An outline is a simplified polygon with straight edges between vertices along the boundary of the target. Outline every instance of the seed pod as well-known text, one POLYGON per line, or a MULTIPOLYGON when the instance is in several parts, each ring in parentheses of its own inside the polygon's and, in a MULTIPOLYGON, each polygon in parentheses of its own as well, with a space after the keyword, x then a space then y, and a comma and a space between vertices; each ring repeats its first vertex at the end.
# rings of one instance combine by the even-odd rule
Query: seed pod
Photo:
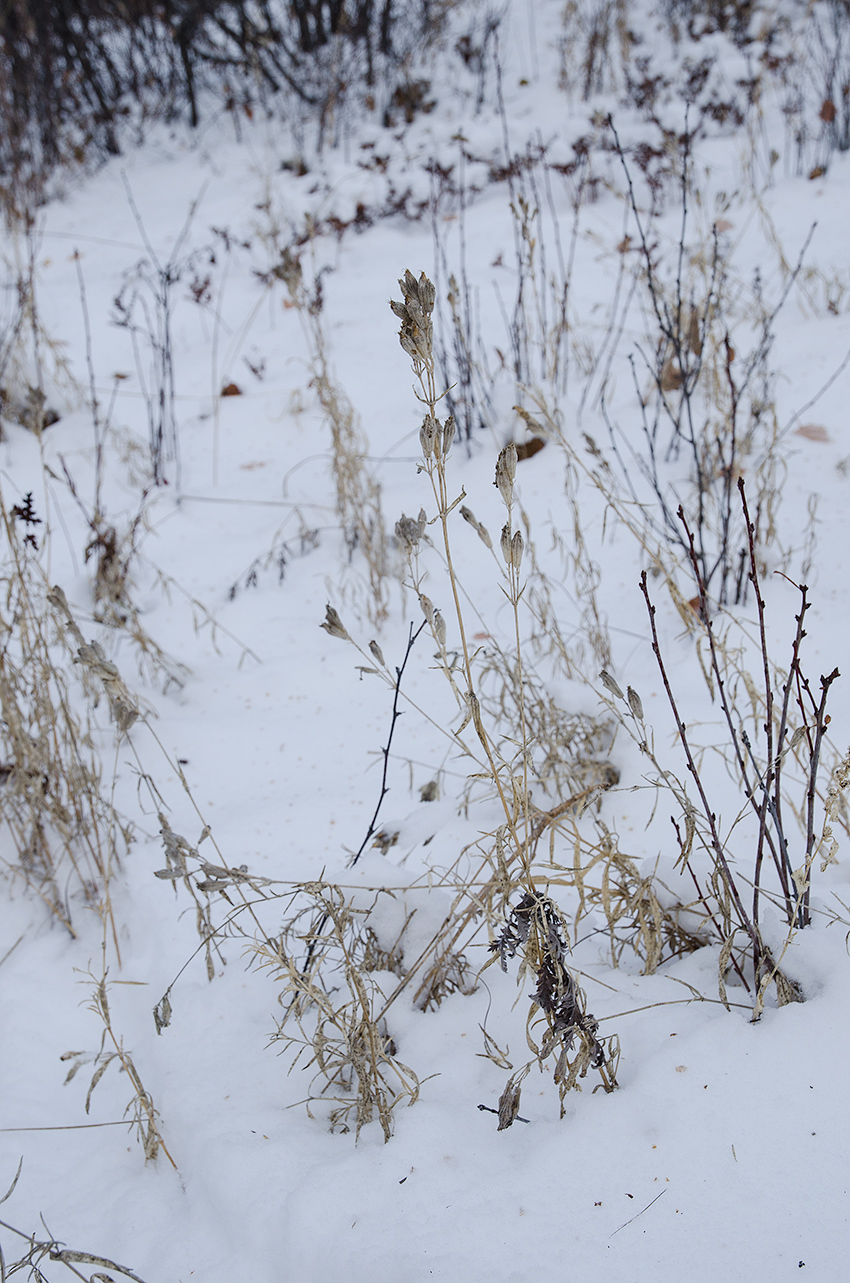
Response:
POLYGON ((344 640, 351 640, 336 610, 328 604, 326 607, 326 617, 324 622, 320 626, 332 636, 344 640))
POLYGON ((629 685, 627 688, 627 696, 630 709, 637 720, 643 722, 644 716, 641 699, 637 693, 629 685))
POLYGON ((469 706, 474 727, 481 741, 486 744, 486 737, 480 711, 480 704, 477 695, 469 691, 469 706))
POLYGON ((435 614, 433 604, 429 598, 422 593, 419 598, 419 602, 429 626, 433 629, 435 614))
POLYGON ((411 553, 418 545, 421 535, 419 522, 402 514, 401 518, 395 523, 395 534, 407 554, 411 553))
POLYGON ((399 333, 400 344, 415 362, 430 364, 432 357, 433 328, 431 319, 435 298, 435 287, 422 272, 418 282, 411 272, 407 271, 399 283, 404 299, 403 304, 392 300, 389 306, 402 323, 399 333))
POLYGON ((372 640, 369 644, 369 649, 373 656, 382 667, 386 667, 385 661, 381 649, 376 641, 372 640))
POLYGON ((492 549, 492 542, 488 532, 484 526, 476 518, 468 506, 464 505, 460 509, 460 513, 464 520, 468 522, 475 530, 479 537, 488 549, 492 549))
POLYGON ((437 437, 438 426, 437 421, 430 415, 426 415, 420 429, 420 443, 423 451, 424 459, 429 459, 432 455, 437 437))
POLYGON ((500 538, 500 546, 504 560, 509 566, 511 563, 511 534, 509 525, 505 524, 502 530, 500 538))
POLYGON ((602 682, 606 689, 618 699, 624 699, 623 693, 617 683, 606 670, 602 670, 599 675, 602 682))
POLYGON ((441 649, 445 649, 446 637, 446 626, 443 618, 439 611, 435 611, 433 618, 433 627, 436 638, 441 649))
POLYGON ((517 458, 516 447, 512 441, 500 453, 496 467, 495 483, 506 506, 510 507, 512 500, 513 483, 516 475, 517 458))
POLYGON ((513 537, 511 547, 511 559, 514 569, 518 571, 520 569, 523 553, 523 538, 520 531, 516 531, 513 537))
POLYGON ((450 415, 446 420, 443 426, 442 433, 442 454, 444 459, 448 455, 455 435, 455 419, 450 415))

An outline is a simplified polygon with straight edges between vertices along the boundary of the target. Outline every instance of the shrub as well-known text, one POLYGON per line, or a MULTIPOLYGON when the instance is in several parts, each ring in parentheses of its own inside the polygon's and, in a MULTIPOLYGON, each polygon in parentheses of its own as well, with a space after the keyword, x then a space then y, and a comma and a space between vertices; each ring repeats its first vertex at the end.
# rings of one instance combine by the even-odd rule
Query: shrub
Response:
POLYGON ((368 106, 386 111, 407 82, 407 70, 414 50, 437 29, 446 0, 417 0, 402 7, 389 0, 272 0, 261 3, 239 0, 127 0, 116 6, 97 0, 10 0, 0 12, 0 103, 6 128, 0 148, 0 176, 5 185, 7 202, 26 207, 42 196, 45 178, 56 165, 117 153, 128 121, 138 126, 152 116, 185 115, 197 125, 206 95, 227 109, 251 114, 255 104, 269 108, 276 98, 317 123, 320 144, 338 124, 341 107, 360 89, 368 106))

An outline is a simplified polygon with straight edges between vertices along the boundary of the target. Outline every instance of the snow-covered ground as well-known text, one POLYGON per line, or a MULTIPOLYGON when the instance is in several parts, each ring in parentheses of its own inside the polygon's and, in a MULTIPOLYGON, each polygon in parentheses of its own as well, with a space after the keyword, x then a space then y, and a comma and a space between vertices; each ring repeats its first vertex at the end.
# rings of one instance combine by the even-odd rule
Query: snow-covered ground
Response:
MULTIPOLYGON (((686 307, 698 311, 725 272, 712 335, 722 402, 763 339, 740 422, 756 434, 733 461, 759 514, 768 644, 775 663, 788 670, 803 578, 811 589, 801 667, 812 683, 847 663, 850 274, 846 260, 849 160, 824 150, 816 100, 809 141, 796 153, 787 96, 758 59, 779 12, 758 11, 744 53, 720 32, 674 46, 664 19, 625 5, 644 75, 668 75, 653 108, 630 103, 613 35, 608 73, 583 100, 580 27, 572 27, 573 90, 563 84, 564 5, 554 0, 511 0, 482 82, 452 49, 465 15, 425 68, 434 108, 390 129, 362 119, 298 173, 296 146, 282 122, 212 117, 198 131, 164 126, 87 178, 67 179, 30 234, 6 238, 8 315, 31 252, 38 341, 25 327, 15 359, 20 386, 39 378, 60 419, 39 436, 4 417, 0 485, 7 514, 30 493, 39 526, 12 519, 36 583, 61 585, 80 629, 117 667, 141 713, 125 734, 81 693, 80 665, 66 667, 75 708, 89 707, 104 799, 134 831, 126 854, 114 828, 100 833, 116 851, 107 894, 58 864, 59 914, 25 882, 9 826, 2 831, 0 897, 0 1195, 23 1168, 0 1217, 21 1232, 123 1265, 147 1283, 313 1281, 600 1279, 844 1279, 846 1272, 850 1119, 842 1083, 850 999, 848 845, 839 810, 837 862, 812 866, 812 923, 789 941, 775 878, 764 874, 763 938, 806 1001, 779 1005, 771 984, 762 1013, 732 969, 719 998, 720 938, 702 923, 699 949, 664 959, 652 975, 627 943, 614 967, 601 899, 583 917, 568 875, 577 831, 591 848, 606 830, 644 876, 658 869, 663 904, 694 901, 675 865, 683 810, 637 742, 647 736, 662 769, 689 775, 655 657, 639 577, 646 568, 664 662, 737 880, 750 902, 756 834, 714 685, 686 558, 660 528, 660 502, 641 475, 641 396, 651 409, 658 335, 637 225, 607 115, 627 152, 648 251, 670 301, 679 270, 686 307), (615 768, 582 817, 568 810, 539 844, 536 885, 563 909, 573 948, 568 960, 604 1037, 619 1036, 618 1090, 606 1093, 593 1067, 560 1109, 551 1056, 524 1079, 518 1122, 498 1132, 495 1114, 510 1074, 534 1057, 525 1040, 534 973, 485 966, 500 921, 481 910, 464 934, 465 983, 423 1010, 411 982, 379 1023, 389 1054, 419 1078, 418 1100, 395 1105, 389 1143, 378 1121, 330 1133, 318 1067, 275 1036, 290 1001, 274 947, 303 967, 308 945, 281 933, 318 879, 342 887, 390 958, 365 977, 377 1012, 446 918, 466 912, 505 816, 491 783, 452 738, 464 719, 427 628, 409 652, 376 828, 388 841, 359 851, 379 800, 397 668, 423 615, 394 525, 401 515, 438 517, 418 437, 423 412, 389 304, 406 269, 436 281, 435 333, 461 425, 447 465, 449 502, 460 496, 491 534, 497 561, 456 508, 447 522, 487 731, 509 760, 516 729, 498 716, 498 657, 516 646, 498 539, 506 509, 492 478, 502 447, 540 432, 546 446, 517 465, 516 497, 528 519, 518 620, 529 679, 594 732, 590 754, 615 768), (94 598, 95 536, 112 527, 129 556, 122 628, 94 598), (148 419, 159 420, 166 318, 173 366, 174 450, 153 484, 148 419), (359 453, 346 534, 339 513, 328 404, 359 453), (349 528, 378 492, 387 534, 377 581, 349 528), (147 1164, 127 1107, 136 1092, 121 1056, 144 1084, 165 1149, 147 1164), (159 812, 193 849, 188 880, 168 879, 159 812), (743 123, 699 103, 747 100, 740 83, 761 70, 764 87, 743 123), (450 288, 472 349, 472 393, 453 353, 450 288), (555 632, 531 616, 542 584, 572 667, 546 656, 555 632), (644 731, 598 678, 601 667, 643 700, 644 731), (681 134, 698 119, 683 234, 681 134), (688 112, 676 86, 701 59, 715 60, 688 112), (199 891, 201 857, 230 873, 222 890, 199 891), (358 647, 320 630, 329 602, 358 647), (218 930, 206 965, 195 900, 218 930), (569 284, 565 327, 556 350, 558 285, 569 284), (168 992, 171 1020, 159 1033, 152 1012, 168 992)), ((736 706, 760 752, 762 675, 753 590, 714 616, 732 670, 743 669, 736 706)), ((445 617, 449 658, 462 650, 438 519, 420 539, 421 588, 445 617)), ((850 687, 834 682, 813 814, 819 839, 831 774, 850 742, 850 687)), ((662 485, 695 519, 687 450, 669 456, 663 422, 657 448, 662 485)), ((795 870, 805 862, 805 836, 791 810, 805 805, 806 782, 788 757, 785 820, 795 870)), ((563 801, 567 771, 532 783, 533 804, 546 813, 563 801)), ((26 1240, 0 1228, 6 1265, 26 1254, 26 1240)), ((111 1266, 68 1257, 81 1277, 108 1277, 111 1266)), ((340 966, 321 981, 333 1000, 346 981, 340 966)), ((63 1277, 64 1261, 43 1259, 43 1277, 63 1277)), ((18 645, 9 603, 3 632, 18 645)))

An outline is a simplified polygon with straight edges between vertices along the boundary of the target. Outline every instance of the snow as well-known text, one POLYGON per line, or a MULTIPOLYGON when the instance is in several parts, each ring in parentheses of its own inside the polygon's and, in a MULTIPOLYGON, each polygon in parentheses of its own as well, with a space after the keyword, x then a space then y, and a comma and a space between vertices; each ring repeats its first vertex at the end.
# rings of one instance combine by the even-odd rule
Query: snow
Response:
MULTIPOLYGON (((504 814, 444 733, 462 720, 426 633, 410 653, 378 827, 398 840, 350 865, 380 796, 395 671, 422 616, 398 547, 391 546, 387 619, 374 622, 363 552, 348 553, 338 519, 328 431, 312 383, 310 324, 279 281, 262 281, 310 216, 321 229, 301 250, 307 284, 321 276, 328 367, 355 411, 390 534, 400 514, 435 513, 426 475, 417 472, 421 411, 388 302, 406 268, 439 281, 438 338, 450 345, 447 274, 465 272, 492 405, 487 426, 452 448, 449 481, 497 541, 505 513, 492 479, 500 448, 519 431, 505 322, 516 291, 512 194, 537 194, 537 245, 551 273, 571 252, 571 186, 550 170, 551 191, 490 179, 490 165, 543 139, 560 165, 611 110, 625 146, 660 135, 615 85, 585 101, 558 88, 563 5, 552 0, 510 0, 500 31, 502 118, 491 70, 479 112, 474 78, 445 47, 431 56, 433 112, 386 131, 365 120, 297 174, 281 165, 298 152, 282 121, 213 119, 200 131, 153 125, 145 142, 86 177, 72 177, 39 214, 33 238, 46 393, 62 417, 40 437, 4 419, 0 485, 7 510, 32 491, 47 582, 62 584, 85 637, 97 637, 147 714, 119 739, 103 700, 93 715, 107 791, 136 832, 110 884, 116 942, 68 876, 74 939, 7 867, 17 861, 7 830, 0 836, 0 989, 2 1004, 0 1195, 24 1165, 0 1217, 26 1233, 43 1234, 126 1266, 148 1283, 273 1281, 525 1280, 534 1275, 615 1280, 845 1278, 850 1120, 843 1083, 850 990, 847 837, 837 824, 838 863, 813 873, 813 926, 795 934, 781 963, 807 999, 752 1016, 753 998, 728 974, 729 1011, 718 1001, 718 939, 647 974, 628 947, 614 969, 599 908, 573 930, 576 895, 552 881, 575 943, 570 959, 603 1035, 620 1035, 619 1090, 594 1092, 595 1070, 560 1108, 550 1066, 526 1077, 517 1122, 499 1133, 494 1113, 510 1071, 484 1055, 483 1027, 516 1070, 527 1060, 525 1024, 534 977, 489 966, 485 929, 469 947, 470 986, 421 1011, 405 991, 387 1017, 398 1056, 421 1080, 419 1100, 396 1107, 389 1144, 377 1123, 331 1135, 312 1075, 274 1037, 288 1004, 280 976, 251 948, 280 934, 296 886, 322 877, 348 887, 387 950, 403 929, 406 960, 424 949, 504 814), (151 343, 116 324, 115 298, 150 254, 178 268, 170 299, 179 458, 166 462, 167 486, 152 487, 147 471, 151 343), (87 519, 96 503, 92 382, 106 442, 101 511, 121 535, 144 507, 129 579, 142 630, 186 673, 181 685, 142 662, 128 632, 96 622, 87 519), (165 865, 157 811, 207 859, 270 881, 220 937, 208 981, 190 896, 153 873, 165 865), (133 1089, 113 1062, 86 1103, 91 1061, 66 1085, 67 1051, 97 1053, 104 1030, 91 999, 105 967, 113 1026, 156 1106, 167 1151, 148 1163, 123 1113, 133 1089), (346 222, 405 190, 436 209, 335 232, 330 217, 346 222), (463 209, 425 167, 435 159, 468 185, 463 209), (319 629, 330 601, 362 653, 319 629), (151 1011, 168 990, 174 1017, 158 1036, 151 1011), (389 680, 367 671, 373 637, 385 655, 389 680), (439 800, 419 800, 428 781, 439 780, 439 800)), ((820 179, 792 172, 778 91, 745 129, 710 121, 693 158, 700 194, 685 235, 694 251, 722 216, 741 358, 755 336, 751 286, 758 268, 766 298, 777 301, 785 282, 777 246, 792 268, 813 226, 804 270, 772 324, 781 501, 767 565, 812 588, 803 666, 813 681, 845 662, 847 610, 846 536, 850 293, 845 250, 849 160, 836 152, 820 179)), ((647 297, 618 284, 624 228, 635 238, 618 157, 595 145, 589 164, 600 185, 580 209, 569 314, 575 352, 600 348, 616 316, 624 328, 612 359, 607 411, 637 446, 638 403, 625 356, 647 337, 647 297)), ((685 775, 637 581, 648 559, 585 476, 577 485, 584 532, 611 641, 610 672, 640 693, 658 760, 685 775)), ((664 660, 742 876, 751 877, 754 826, 732 768, 725 723, 702 678, 695 643, 660 580, 650 580, 664 660)), ((609 754, 621 777, 594 809, 642 871, 657 869, 665 906, 679 884, 668 794, 651 786, 651 766, 622 727, 609 754)), ((574 548, 559 445, 519 464, 516 482, 565 637, 579 636, 588 600, 550 539, 550 524, 574 548)), ((513 617, 486 547, 454 513, 452 535, 473 643, 513 645, 513 617)), ((736 85, 748 62, 721 34, 674 47, 661 20, 637 5, 629 18, 670 78, 689 54, 717 55, 716 84, 736 85)), ((580 452, 583 431, 608 450, 598 366, 585 387, 580 357, 557 394, 565 435, 580 452)), ((569 713, 604 714, 598 661, 587 642, 572 678, 538 667, 545 685, 569 713)), ((787 578, 763 575, 771 653, 787 668, 800 595, 787 578)), ((436 523, 420 551, 425 590, 447 618, 450 651, 459 645, 436 523)), ((850 700, 844 678, 833 687, 821 787, 846 747, 850 700)), ((679 198, 671 179, 651 230, 667 273, 682 228, 679 198)), ((724 618, 757 677, 753 597, 724 618)), ((765 906, 764 939, 780 954, 788 932, 781 911, 765 906)), ((665 126, 681 131, 684 106, 672 91, 659 110, 665 126)), ((235 888, 211 901, 216 926, 242 903, 235 888)), ((0 1231, 7 1263, 26 1247, 8 1228, 0 1231)), ((27 247, 7 238, 8 280, 27 247)), ((388 996, 397 976, 377 969, 369 980, 388 996)), ((139 277, 139 299, 154 316, 155 296, 139 277)), ((543 810, 559 801, 534 789, 543 810)))

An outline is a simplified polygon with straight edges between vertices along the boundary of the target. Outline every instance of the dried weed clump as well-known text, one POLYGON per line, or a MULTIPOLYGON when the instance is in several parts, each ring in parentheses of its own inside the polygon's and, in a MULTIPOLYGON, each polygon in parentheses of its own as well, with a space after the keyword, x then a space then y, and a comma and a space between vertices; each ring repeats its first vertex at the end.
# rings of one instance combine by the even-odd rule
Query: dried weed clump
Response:
MULTIPOLYGON (((605 759, 611 729, 558 709, 525 661, 520 621, 524 589, 523 566, 527 536, 515 525, 517 450, 512 443, 499 453, 495 479, 506 517, 497 542, 453 492, 448 464, 455 436, 454 419, 439 417, 433 338, 434 284, 407 272, 400 282, 403 300, 391 303, 401 323, 400 344, 411 359, 425 413, 420 430, 421 472, 427 480, 434 516, 401 517, 395 534, 408 559, 409 586, 417 596, 425 621, 408 645, 426 627, 436 650, 436 662, 454 694, 458 716, 457 728, 438 727, 453 749, 471 762, 470 788, 487 790, 502 811, 502 822, 470 849, 399 894, 405 907, 394 941, 381 931, 373 904, 361 905, 325 882, 301 888, 279 946, 261 945, 258 951, 282 978, 286 1014, 278 1032, 298 1062, 306 1055, 320 1082, 308 1099, 334 1098, 332 1126, 345 1125, 353 1113, 356 1131, 376 1114, 388 1138, 394 1104, 418 1095, 418 1079, 397 1057, 395 1040, 386 1023, 394 1002, 405 993, 419 1010, 438 1005, 447 993, 472 990, 478 982, 469 952, 489 942, 503 962, 520 955, 520 982, 529 971, 537 983, 526 1024, 533 1061, 509 1081, 500 1108, 500 1126, 510 1126, 517 1114, 521 1081, 533 1063, 550 1066, 561 1100, 593 1070, 607 1091, 616 1087, 617 1037, 601 1039, 568 963, 568 933, 561 911, 542 887, 550 878, 534 864, 542 834, 571 822, 616 780, 616 771, 605 759), (514 619, 510 651, 493 646, 480 656, 472 644, 463 604, 465 596, 455 558, 452 529, 458 519, 472 526, 494 557, 495 572, 514 619), (420 562, 427 526, 436 525, 450 606, 445 616, 425 592, 425 572, 420 562), (560 797, 546 812, 531 801, 532 784, 560 797), (299 933, 306 960, 298 964, 293 955, 302 919, 310 925, 299 933), (415 947, 407 934, 415 911, 419 925, 415 947), (430 912, 434 930, 423 934, 421 922, 430 912), (294 1019, 299 1035, 287 1030, 294 1019), (341 1085, 350 1094, 336 1098, 341 1085)), ((385 766, 397 714, 404 664, 397 668, 394 683, 376 641, 359 650, 395 692, 385 766)), ((332 637, 357 646, 338 613, 329 605, 323 627, 332 637)))
POLYGON ((105 692, 119 736, 129 729, 139 712, 135 701, 95 644, 85 645, 60 589, 47 589, 39 557, 42 522, 30 496, 8 509, 0 497, 0 525, 4 542, 0 615, 0 774, 0 816, 15 856, 2 856, 7 873, 35 890, 58 921, 74 934, 75 905, 87 905, 111 919, 109 881, 131 833, 105 797, 92 723, 69 680, 74 664, 96 697, 105 692))
POLYGON ((266 279, 282 280, 302 320, 311 352, 312 384, 331 434, 333 476, 336 489, 336 503, 349 563, 358 555, 365 562, 368 588, 363 605, 368 618, 377 626, 386 618, 388 607, 388 548, 379 486, 366 463, 367 445, 354 408, 332 373, 322 321, 323 299, 321 274, 317 274, 312 287, 305 281, 301 258, 286 246, 281 250, 276 246, 279 257, 266 279))
POLYGON ((382 950, 368 923, 370 908, 358 908, 339 886, 321 882, 303 885, 297 897, 300 904, 277 940, 256 946, 263 965, 272 966, 284 985, 281 1001, 288 1007, 274 1038, 291 1054, 291 1067, 316 1068, 307 1105, 310 1110, 324 1104, 330 1129, 360 1134, 361 1128, 377 1118, 387 1141, 392 1135, 392 1112, 405 1099, 412 1105, 419 1096, 419 1081, 415 1073, 399 1059, 383 1013, 386 1006, 388 981, 395 987, 400 958, 382 950), (299 943, 307 944, 308 965, 300 964, 288 948, 299 943), (300 925, 304 918, 310 919, 306 933, 300 925))
MULTIPOLYGON (((0 1226, 18 1240, 24 1240, 18 1247, 23 1249, 23 1255, 14 1259, 7 1259, 0 1245, 0 1277, 4 1280, 28 1268, 27 1279, 37 1283, 46 1283, 47 1276, 43 1269, 45 1262, 62 1264, 68 1272, 79 1279, 87 1279, 92 1283, 96 1280, 109 1280, 111 1276, 101 1271, 111 1270, 136 1283, 144 1283, 137 1274, 127 1267, 98 1254, 67 1247, 62 1241, 53 1236, 42 1215, 42 1226, 47 1236, 42 1238, 40 1232, 25 1233, 4 1220, 0 1220, 0 1226), (95 1273, 83 1273, 79 1266, 98 1267, 95 1273)), ((12 1197, 24 1167, 22 1158, 9 1188, 0 1200, 0 1206, 12 1197)))

